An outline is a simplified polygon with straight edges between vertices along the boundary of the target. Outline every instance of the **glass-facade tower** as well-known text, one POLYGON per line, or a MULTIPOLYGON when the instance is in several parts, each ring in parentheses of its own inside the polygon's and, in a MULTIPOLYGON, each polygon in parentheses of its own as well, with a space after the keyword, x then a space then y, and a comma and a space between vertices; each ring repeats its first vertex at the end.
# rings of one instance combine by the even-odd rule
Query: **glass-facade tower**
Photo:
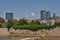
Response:
POLYGON ((5 12, 5 20, 13 20, 13 12, 5 12))
POLYGON ((50 17, 50 11, 48 11, 42 10, 41 13, 41 20, 47 19, 46 20, 50 19, 51 15, 50 17))

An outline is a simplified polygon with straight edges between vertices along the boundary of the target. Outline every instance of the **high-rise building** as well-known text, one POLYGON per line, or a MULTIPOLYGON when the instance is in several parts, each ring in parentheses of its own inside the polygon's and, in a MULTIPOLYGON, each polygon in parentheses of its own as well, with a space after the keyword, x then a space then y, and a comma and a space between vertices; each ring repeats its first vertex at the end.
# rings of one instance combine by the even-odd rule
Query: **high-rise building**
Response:
POLYGON ((47 11, 46 14, 46 19, 49 20, 51 16, 50 11, 47 11))
POLYGON ((56 17, 55 13, 53 13, 53 14, 53 18, 55 21, 56 17))
POLYGON ((42 10, 41 13, 41 20, 47 19, 46 20, 50 19, 51 15, 50 17, 50 11, 42 10))
POLYGON ((10 12, 8 11, 4 13, 4 19, 7 20, 13 20, 13 12, 10 12))
POLYGON ((47 19, 46 18, 46 12, 47 11, 43 10, 41 12, 41 20, 47 19))

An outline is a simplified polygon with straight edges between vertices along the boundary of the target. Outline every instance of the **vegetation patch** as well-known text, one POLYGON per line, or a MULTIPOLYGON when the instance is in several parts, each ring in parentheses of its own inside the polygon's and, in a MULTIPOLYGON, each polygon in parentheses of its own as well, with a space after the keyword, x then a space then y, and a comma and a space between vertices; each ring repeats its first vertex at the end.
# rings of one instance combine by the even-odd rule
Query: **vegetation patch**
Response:
POLYGON ((54 27, 52 26, 54 25, 37 25, 31 24, 33 25, 14 25, 13 28, 16 29, 24 29, 34 31, 45 29, 49 29, 48 30, 54 27))

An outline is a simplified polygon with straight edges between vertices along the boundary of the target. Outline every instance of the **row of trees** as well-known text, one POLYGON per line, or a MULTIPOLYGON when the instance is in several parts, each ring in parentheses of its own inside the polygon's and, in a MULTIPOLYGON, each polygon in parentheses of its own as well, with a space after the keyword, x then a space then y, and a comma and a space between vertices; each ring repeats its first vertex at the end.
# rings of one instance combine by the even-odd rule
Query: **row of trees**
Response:
MULTIPOLYGON (((19 26, 24 25, 29 25, 27 22, 26 18, 25 20, 24 18, 19 20, 20 21, 15 20, 11 21, 13 20, 8 20, 6 23, 4 19, 0 17, 0 28, 3 28, 2 24, 3 25, 5 25, 1 23, 5 23, 7 25, 4 27, 8 28, 8 32, 10 28, 16 25, 18 25, 15 27, 19 26), (14 22, 15 21, 17 22, 14 22)), ((32 24, 39 24, 41 23, 37 21, 35 22, 32 21, 32 24)))
MULTIPOLYGON (((7 21, 7 26, 6 27, 8 28, 8 32, 11 27, 15 29, 29 29, 29 28, 33 28, 34 27, 37 28, 37 26, 36 25, 40 25, 40 22, 37 20, 35 22, 33 20, 31 24, 28 24, 26 19, 21 19, 15 23, 14 22, 12 22, 12 20, 7 21), (36 27, 35 26, 36 26, 36 27)), ((33 30, 34 30, 34 29, 33 30)))
POLYGON ((53 28, 57 26, 60 26, 60 22, 56 22, 55 25, 42 25, 38 20, 34 21, 33 20, 31 24, 28 24, 26 19, 23 19, 25 18, 18 20, 20 21, 14 20, 9 20, 6 22, 5 22, 3 18, 0 18, 0 27, 0 28, 4 27, 1 25, 1 23, 6 23, 6 27, 5 25, 5 27, 9 29, 8 30, 9 32, 10 28, 19 29, 25 29, 29 30, 36 31, 40 29, 42 30, 43 29, 49 29, 53 28))
POLYGON ((42 25, 38 20, 34 21, 33 20, 31 24, 28 24, 26 20, 24 19, 19 19, 21 20, 17 21, 17 23, 13 23, 11 20, 10 22, 8 21, 7 25, 8 23, 7 27, 9 30, 12 26, 12 28, 17 29, 25 29, 29 30, 34 31, 45 29, 49 29, 47 30, 51 29, 56 28, 54 27, 60 26, 60 22, 57 22, 53 25, 42 25), (9 27, 9 25, 10 25, 10 26, 9 27))
POLYGON ((11 27, 15 29, 24 29, 34 31, 36 31, 40 29, 40 30, 45 29, 50 29, 56 26, 52 25, 44 25, 40 24, 40 22, 38 20, 34 21, 33 20, 31 24, 29 24, 28 25, 27 20, 23 19, 19 19, 21 20, 17 21, 17 23, 13 23, 11 20, 7 22, 7 26, 8 30, 8 32, 11 27))

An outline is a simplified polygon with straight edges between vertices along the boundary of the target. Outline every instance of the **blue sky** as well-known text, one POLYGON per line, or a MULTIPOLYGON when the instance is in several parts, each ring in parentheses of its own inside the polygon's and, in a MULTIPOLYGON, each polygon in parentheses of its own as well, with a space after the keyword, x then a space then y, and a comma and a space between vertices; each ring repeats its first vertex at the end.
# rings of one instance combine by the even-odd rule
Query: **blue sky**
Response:
POLYGON ((7 11, 12 11, 14 14, 14 18, 22 18, 35 19, 39 19, 40 17, 40 11, 43 10, 47 10, 51 12, 51 16, 53 13, 56 13, 57 16, 60 16, 60 0, 0 0, 0 17, 4 17, 4 12, 7 11))

